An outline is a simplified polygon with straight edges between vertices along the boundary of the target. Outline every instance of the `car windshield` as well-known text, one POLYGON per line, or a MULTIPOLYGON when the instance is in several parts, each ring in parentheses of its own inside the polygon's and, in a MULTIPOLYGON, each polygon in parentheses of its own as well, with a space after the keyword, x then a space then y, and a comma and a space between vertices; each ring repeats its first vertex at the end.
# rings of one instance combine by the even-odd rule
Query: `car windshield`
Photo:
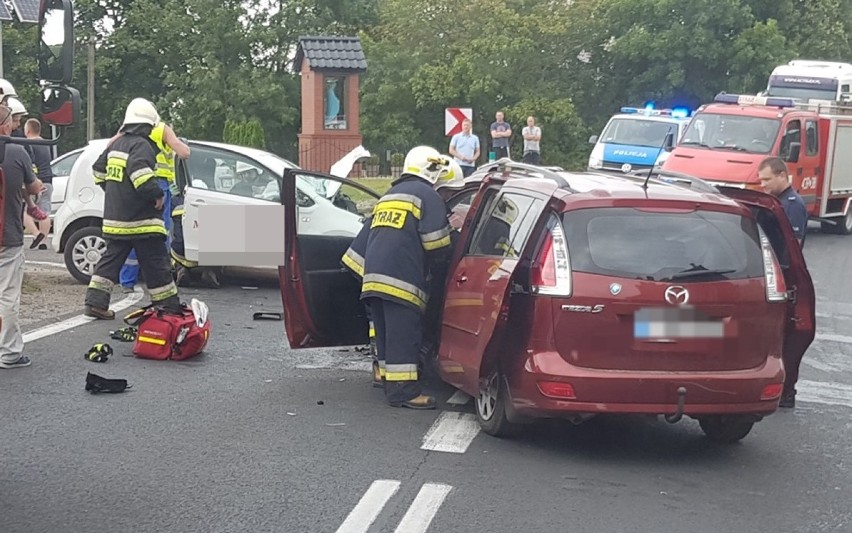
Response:
POLYGON ((764 276, 758 227, 753 219, 731 213, 698 210, 687 213, 641 211, 633 208, 592 208, 564 213, 563 221, 568 241, 572 269, 580 272, 653 281, 676 281, 684 283, 752 278, 764 276))
POLYGON ((748 116, 706 113, 696 115, 685 132, 679 146, 698 146, 714 149, 722 149, 761 154, 769 153, 774 145, 781 124, 780 120, 748 116))
POLYGON ((767 92, 767 96, 792 98, 807 101, 814 99, 834 101, 838 98, 835 90, 816 89, 804 88, 776 87, 770 86, 767 92))
POLYGON ((666 135, 670 131, 677 136, 678 128, 676 124, 652 120, 620 118, 613 118, 601 136, 601 143, 662 148, 666 135))

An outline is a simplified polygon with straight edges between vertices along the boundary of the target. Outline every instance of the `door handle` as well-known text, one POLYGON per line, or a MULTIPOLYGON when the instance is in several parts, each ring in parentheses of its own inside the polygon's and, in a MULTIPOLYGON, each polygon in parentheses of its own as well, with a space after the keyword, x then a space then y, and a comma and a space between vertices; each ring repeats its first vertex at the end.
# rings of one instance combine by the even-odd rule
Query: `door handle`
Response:
POLYGON ((456 282, 459 283, 463 283, 467 281, 468 279, 466 275, 462 274, 456 277, 456 282))
POLYGON ((199 199, 190 202, 190 205, 196 207, 201 205, 205 205, 206 203, 203 199, 199 199))
POLYGON ((797 170, 797 175, 801 177, 803 174, 803 168, 801 167, 800 166, 797 170))

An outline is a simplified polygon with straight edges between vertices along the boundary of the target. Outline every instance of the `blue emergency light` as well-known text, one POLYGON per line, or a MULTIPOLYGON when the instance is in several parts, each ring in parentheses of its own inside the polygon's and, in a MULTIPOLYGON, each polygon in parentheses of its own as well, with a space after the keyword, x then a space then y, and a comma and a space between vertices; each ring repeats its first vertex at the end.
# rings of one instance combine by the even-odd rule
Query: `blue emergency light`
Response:
POLYGON ((686 118, 690 116, 690 112, 687 108, 679 107, 680 108, 657 110, 652 108, 650 104, 644 108, 626 107, 621 107, 620 112, 624 114, 642 114, 648 116, 670 116, 674 118, 686 118))
POLYGON ((728 94, 723 92, 716 95, 714 102, 743 105, 758 105, 776 107, 795 107, 795 101, 791 98, 770 97, 749 95, 728 94))

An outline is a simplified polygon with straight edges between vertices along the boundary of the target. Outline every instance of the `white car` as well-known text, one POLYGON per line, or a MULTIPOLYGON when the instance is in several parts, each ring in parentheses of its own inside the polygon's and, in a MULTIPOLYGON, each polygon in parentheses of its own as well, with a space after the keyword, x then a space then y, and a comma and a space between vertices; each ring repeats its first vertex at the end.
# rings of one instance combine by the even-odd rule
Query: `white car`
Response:
POLYGON ((52 219, 64 201, 66 186, 72 169, 75 163, 85 148, 79 148, 58 157, 51 162, 51 168, 53 176, 51 182, 53 186, 53 191, 51 197, 51 211, 50 215, 52 219))
MULTIPOLYGON (((177 182, 184 192, 185 215, 182 220, 186 258, 197 261, 199 237, 197 221, 199 205, 267 205, 280 202, 280 181, 285 170, 299 168, 295 164, 271 153, 256 149, 207 141, 189 141, 191 156, 177 165, 177 182)), ((105 148, 109 139, 92 140, 74 163, 66 189, 63 204, 54 217, 54 233, 51 244, 55 252, 64 254, 64 262, 72 276, 84 283, 88 282, 106 246, 101 234, 104 193, 93 181, 92 165, 105 148)), ((305 178, 299 178, 297 188, 300 199, 299 210, 299 233, 315 235, 356 235, 362 227, 364 217, 352 209, 351 202, 338 193, 340 184, 305 178)), ((359 146, 332 167, 332 174, 345 177, 359 158, 369 156, 369 152, 359 146)), ((260 234, 265 228, 258 228, 260 234)))

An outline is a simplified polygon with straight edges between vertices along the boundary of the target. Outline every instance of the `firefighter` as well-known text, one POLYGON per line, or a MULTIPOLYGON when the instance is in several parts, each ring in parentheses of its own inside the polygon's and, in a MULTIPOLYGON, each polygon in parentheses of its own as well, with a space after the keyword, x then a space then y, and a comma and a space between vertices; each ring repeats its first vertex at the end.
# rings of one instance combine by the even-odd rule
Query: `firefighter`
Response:
POLYGON ((384 361, 385 394, 390 406, 417 409, 435 409, 435 398, 423 394, 419 382, 419 358, 422 341, 421 321, 426 308, 429 290, 427 280, 432 264, 444 263, 452 246, 446 206, 433 187, 441 176, 446 174, 450 161, 433 148, 418 145, 405 157, 403 173, 374 207, 362 254, 350 247, 342 260, 351 268, 363 258, 361 298, 368 307, 375 328, 378 359, 384 361))
MULTIPOLYGON (((171 232, 172 222, 172 201, 173 197, 172 190, 175 186, 175 155, 187 160, 190 155, 190 149, 188 145, 178 138, 170 126, 161 121, 153 128, 149 137, 153 140, 157 148, 155 175, 160 186, 164 193, 164 205, 163 212, 165 225, 167 232, 171 232)), ((138 279, 139 268, 137 256, 134 249, 129 255, 120 272, 120 282, 125 291, 132 291, 138 279)), ((171 236, 167 234, 166 245, 169 246, 171 236)))
POLYGON ((165 241, 167 235, 162 212, 165 195, 155 176, 157 145, 149 136, 161 120, 152 102, 137 97, 128 105, 120 133, 106 149, 92 166, 95 181, 105 192, 102 232, 107 248, 96 267, 86 293, 84 315, 100 319, 113 319, 115 315, 109 306, 112 289, 118 281, 121 267, 132 249, 136 251, 152 303, 177 311, 181 310, 177 289, 172 277, 165 241))
MULTIPOLYGON (((366 247, 372 221, 372 215, 367 217, 362 228, 342 258, 341 263, 346 267, 361 281, 364 273, 364 256, 366 252, 366 247)), ((385 383, 386 367, 384 353, 379 353, 375 324, 372 318, 369 305, 365 305, 369 328, 370 349, 372 358, 372 386, 379 388, 384 387, 385 383)), ((449 166, 442 171, 435 185, 444 185, 454 189, 459 189, 464 185, 462 168, 451 156, 445 155, 443 157, 449 161, 449 166)), ((437 283, 432 286, 435 293, 439 293, 443 286, 437 283)), ((437 306, 429 306, 430 310, 437 312, 437 306)))

